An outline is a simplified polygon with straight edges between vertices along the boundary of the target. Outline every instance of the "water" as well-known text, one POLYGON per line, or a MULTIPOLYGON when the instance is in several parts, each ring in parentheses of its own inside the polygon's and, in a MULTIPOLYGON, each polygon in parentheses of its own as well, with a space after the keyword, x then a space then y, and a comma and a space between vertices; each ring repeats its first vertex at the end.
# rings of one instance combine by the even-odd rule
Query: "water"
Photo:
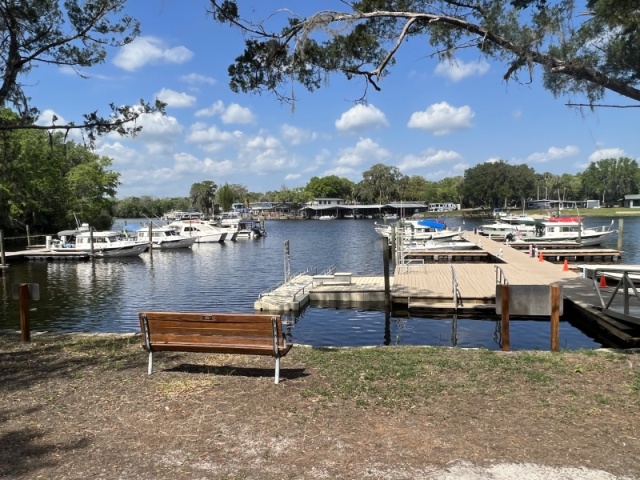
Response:
MULTIPOLYGON (((0 329, 18 329, 18 302, 11 296, 12 284, 39 283, 41 300, 31 302, 30 321, 32 329, 62 332, 139 332, 137 313, 142 310, 189 311, 211 311, 231 313, 252 313, 254 302, 260 293, 284 279, 284 242, 289 241, 292 273, 314 267, 319 271, 335 264, 337 271, 350 271, 356 274, 383 275, 382 246, 370 220, 298 221, 266 221, 267 237, 220 244, 195 244, 192 249, 146 253, 139 257, 118 259, 103 259, 92 262, 52 262, 32 261, 12 264, 3 279, 0 294, 0 329)), ((293 342, 318 346, 412 345, 451 345, 499 349, 498 322, 494 320, 404 318, 389 316, 380 311, 309 307, 298 316, 284 316, 293 342)), ((549 349, 549 323, 537 321, 511 321, 511 344, 514 349, 549 349)), ((640 232, 640 218, 624 218, 624 264, 637 263, 640 254, 638 245, 632 241, 640 232)), ((560 336, 562 348, 596 348, 599 344, 566 322, 561 322, 560 336)), ((598 225, 612 221, 605 218, 588 218, 587 225, 598 225)), ((480 221, 466 220, 465 229, 473 229, 480 221)), ((127 225, 137 225, 141 220, 129 219, 127 225)), ((616 238, 604 247, 616 248, 616 238)), ((122 227, 125 221, 119 221, 114 228, 122 227)), ((461 220, 451 219, 452 225, 461 220)))

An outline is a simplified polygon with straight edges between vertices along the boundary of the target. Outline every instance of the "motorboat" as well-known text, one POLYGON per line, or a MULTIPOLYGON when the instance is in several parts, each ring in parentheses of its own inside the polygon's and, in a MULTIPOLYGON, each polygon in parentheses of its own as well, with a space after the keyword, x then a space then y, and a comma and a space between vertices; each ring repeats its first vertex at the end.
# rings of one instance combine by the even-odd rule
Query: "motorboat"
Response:
POLYGON ((421 251, 440 250, 447 251, 474 250, 479 249, 477 244, 467 241, 438 241, 429 240, 425 241, 413 241, 408 244, 402 246, 402 251, 421 251))
POLYGON ((334 215, 322 215, 317 217, 318 220, 332 220, 336 218, 334 215))
POLYGON ((64 252, 68 253, 73 252, 92 253, 97 257, 116 257, 137 256, 147 250, 149 242, 141 241, 128 237, 124 232, 110 231, 80 231, 75 234, 67 236, 68 231, 63 231, 58 233, 59 239, 53 241, 51 245, 50 250, 58 252, 64 252))
POLYGON ((392 234, 394 229, 396 229, 397 235, 402 237, 404 243, 410 243, 414 241, 423 241, 431 240, 435 241, 449 239, 459 236, 462 232, 462 227, 448 228, 444 222, 436 219, 422 219, 420 220, 404 220, 391 225, 374 224, 374 230, 380 235, 389 238, 392 234))
POLYGON ((533 233, 529 232, 523 233, 517 231, 514 240, 518 241, 533 242, 556 242, 571 241, 579 243, 582 246, 590 246, 599 245, 608 238, 617 232, 613 227, 613 221, 608 225, 593 227, 585 227, 581 221, 568 220, 562 221, 557 219, 553 221, 540 221, 535 224, 535 229, 533 233))
POLYGON ((268 235, 266 231, 262 226, 260 221, 251 219, 247 219, 235 217, 236 218, 222 218, 217 226, 229 232, 232 236, 232 240, 247 238, 257 238, 268 235))
POLYGON ((185 220, 181 221, 175 221, 169 224, 169 227, 173 228, 179 235, 186 237, 195 237, 195 243, 219 243, 224 242, 228 235, 227 230, 204 221, 198 220, 185 220))
MULTIPOLYGON (((188 237, 181 235, 175 230, 168 226, 164 226, 152 225, 151 236, 151 243, 154 248, 160 248, 161 250, 183 248, 189 248, 196 242, 197 238, 196 236, 188 237)), ((149 225, 143 226, 136 232, 137 239, 142 241, 149 242, 149 225)))
POLYGON ((535 231, 535 225, 538 221, 529 215, 525 214, 500 213, 493 222, 484 224, 478 228, 478 233, 491 238, 504 239, 508 238, 512 239, 519 235, 520 236, 533 234, 535 231))

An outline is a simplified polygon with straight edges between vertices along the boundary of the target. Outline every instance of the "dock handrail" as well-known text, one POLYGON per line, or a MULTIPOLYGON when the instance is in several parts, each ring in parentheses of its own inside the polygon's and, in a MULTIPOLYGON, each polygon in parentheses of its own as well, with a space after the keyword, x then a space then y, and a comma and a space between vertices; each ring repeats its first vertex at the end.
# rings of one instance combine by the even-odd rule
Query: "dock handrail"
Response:
POLYGON ((452 277, 452 289, 454 308, 457 312, 458 307, 464 306, 463 303, 456 274, 455 269, 453 265, 451 265, 452 277))
POLYGON ((635 280, 629 275, 634 274, 638 275, 640 273, 637 268, 631 269, 618 269, 596 268, 593 270, 592 279, 593 285, 599 299, 602 313, 624 321, 636 324, 640 324, 640 318, 630 314, 630 309, 629 300, 633 295, 640 302, 640 296, 636 287, 635 283, 638 279, 635 280), (621 276, 609 299, 605 302, 600 284, 600 280, 601 276, 611 275, 614 273, 621 276), (623 300, 623 312, 612 309, 611 306, 616 296, 622 290, 623 300), (631 295, 629 289, 633 292, 631 295))
POLYGON ((508 285, 509 283, 508 279, 504 271, 499 265, 495 265, 494 268, 495 268, 496 278, 496 285, 508 285))
MULTIPOLYGON (((312 266, 293 274, 287 282, 283 281, 265 290, 260 293, 258 298, 261 299, 262 297, 286 284, 294 283, 295 279, 298 277, 309 274, 313 275, 317 274, 317 266, 312 266)), ((335 269, 335 265, 333 268, 335 269)))

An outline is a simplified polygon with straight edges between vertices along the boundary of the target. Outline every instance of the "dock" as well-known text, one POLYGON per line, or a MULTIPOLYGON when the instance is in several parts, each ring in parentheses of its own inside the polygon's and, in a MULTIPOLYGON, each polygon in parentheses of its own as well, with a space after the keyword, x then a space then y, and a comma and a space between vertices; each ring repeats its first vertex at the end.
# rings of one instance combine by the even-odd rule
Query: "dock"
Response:
MULTIPOLYGON (((602 297, 613 290, 613 286, 604 288, 583 272, 585 267, 572 263, 587 258, 606 258, 620 253, 613 250, 586 249, 584 253, 577 249, 540 251, 537 256, 472 232, 463 232, 463 239, 477 245, 479 250, 412 252, 403 258, 407 261, 397 265, 390 279, 390 301, 393 311, 422 316, 462 315, 479 318, 496 317, 496 286, 501 283, 511 285, 557 285, 561 287, 565 306, 564 316, 585 331, 608 337, 611 343, 640 347, 640 299, 630 295, 625 301, 620 294, 612 301, 609 310, 622 312, 626 305, 627 311, 638 315, 637 325, 626 317, 624 321, 602 313, 602 297), (550 257, 562 264, 548 261, 550 257)), ((295 301, 291 301, 286 292, 287 286, 283 285, 264 295, 254 305, 255 310, 276 312, 299 311, 312 301, 314 305, 338 305, 350 307, 374 304, 380 308, 385 302, 384 278, 380 276, 351 276, 348 283, 326 279, 317 282, 312 275, 297 281, 295 301)))

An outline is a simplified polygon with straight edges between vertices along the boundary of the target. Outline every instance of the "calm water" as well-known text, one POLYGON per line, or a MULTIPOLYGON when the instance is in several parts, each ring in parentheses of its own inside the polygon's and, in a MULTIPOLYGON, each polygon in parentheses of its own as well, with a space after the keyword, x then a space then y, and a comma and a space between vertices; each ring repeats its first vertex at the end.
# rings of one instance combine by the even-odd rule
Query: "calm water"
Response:
MULTIPOLYGON (((30 321, 33 330, 92 332, 134 332, 139 330, 137 314, 141 310, 253 312, 253 304, 260 293, 284 279, 284 241, 289 240, 292 273, 314 267, 321 271, 334 264, 338 271, 350 271, 356 274, 383 274, 381 243, 374 231, 372 220, 351 220, 313 221, 266 221, 267 237, 220 244, 197 244, 188 250, 147 253, 137 258, 101 260, 93 262, 49 262, 33 261, 12 264, 2 282, 0 297, 0 329, 18 329, 18 301, 11 298, 12 283, 39 283, 41 300, 31 303, 30 321)), ((286 316, 293 342, 317 346, 412 345, 452 345, 499 349, 496 320, 398 318, 379 311, 309 307, 297 317, 286 316)), ((549 349, 548 322, 516 321, 511 324, 511 344, 514 349, 549 349)), ((639 246, 630 240, 640 237, 640 218, 624 218, 624 264, 637 263, 640 258, 639 246)), ((562 348, 594 348, 600 345, 565 321, 561 323, 562 348)), ((587 225, 610 223, 610 219, 589 218, 587 225)), ((467 220, 464 228, 471 229, 480 222, 467 220)), ((613 238, 607 246, 615 249, 617 240, 613 238)), ((139 220, 130 220, 127 225, 140 224, 139 220)), ((124 221, 119 221, 114 228, 123 227, 124 221)))

